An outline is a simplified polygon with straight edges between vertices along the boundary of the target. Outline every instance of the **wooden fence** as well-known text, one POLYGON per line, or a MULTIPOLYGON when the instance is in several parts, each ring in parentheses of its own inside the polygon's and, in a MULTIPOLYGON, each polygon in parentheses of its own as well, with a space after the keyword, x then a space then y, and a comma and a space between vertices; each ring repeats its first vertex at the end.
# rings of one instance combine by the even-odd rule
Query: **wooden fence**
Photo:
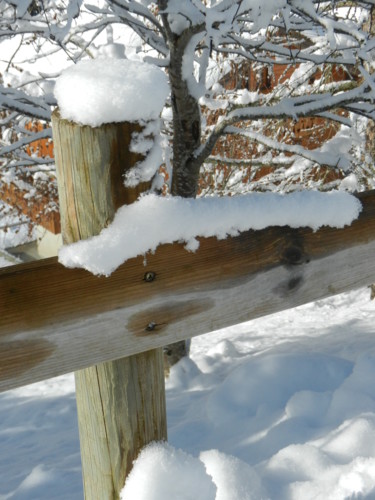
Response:
POLYGON ((129 260, 108 278, 94 276, 84 270, 65 268, 52 258, 0 269, 0 390, 6 390, 86 367, 96 363, 131 355, 309 302, 375 283, 375 190, 357 195, 364 207, 358 219, 344 229, 323 228, 315 232, 309 229, 271 228, 260 231, 248 231, 226 240, 202 239, 197 253, 188 253, 181 244, 160 246, 155 253, 142 257, 129 260))
MULTIPOLYGON (((323 228, 315 232, 310 229, 270 228, 260 231, 249 231, 225 240, 201 239, 197 253, 189 253, 179 244, 160 246, 155 253, 129 260, 108 278, 94 276, 84 270, 63 268, 55 258, 0 269, 0 391, 6 390, 69 372, 95 367, 76 375, 78 406, 85 492, 85 499, 116 499, 134 459, 142 446, 153 439, 166 439, 165 405, 160 348, 168 344, 366 285, 375 282, 375 190, 357 195, 363 206, 360 218, 344 229, 323 228)), ((119 151, 130 131, 125 125, 111 125, 95 132, 107 136, 92 139, 93 131, 61 120, 54 115, 55 145, 59 167, 60 196, 64 196, 62 226, 66 241, 74 241, 103 227, 123 197, 134 198, 134 193, 122 193, 119 182, 124 159, 119 151), (85 134, 89 134, 94 152, 82 154, 78 163, 66 166, 74 154, 74 144, 82 145, 85 134), (104 201, 111 209, 100 212, 98 221, 92 226, 97 207, 97 200, 104 201), (86 183, 85 191, 94 199, 82 203, 82 186, 86 183), (100 183, 95 176, 96 167, 102 177, 100 183), (88 222, 83 222, 89 213, 88 222)))

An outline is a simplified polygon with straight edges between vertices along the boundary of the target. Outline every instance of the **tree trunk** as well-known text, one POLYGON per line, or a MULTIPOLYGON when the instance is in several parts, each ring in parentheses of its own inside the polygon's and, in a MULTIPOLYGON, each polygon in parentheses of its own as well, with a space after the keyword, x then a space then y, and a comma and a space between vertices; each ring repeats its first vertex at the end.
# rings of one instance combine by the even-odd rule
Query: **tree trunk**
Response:
POLYGON ((157 4, 161 15, 164 28, 164 35, 170 51, 168 71, 170 82, 173 117, 173 163, 172 194, 183 197, 195 197, 197 193, 200 166, 194 156, 201 143, 201 117, 200 108, 197 98, 192 95, 183 71, 184 58, 188 46, 195 35, 203 31, 204 27, 194 25, 178 34, 172 31, 167 14, 162 14, 168 7, 169 0, 158 0, 157 4))
POLYGON ((194 159, 194 154, 200 145, 201 135, 200 109, 196 98, 190 95, 187 83, 182 77, 181 72, 181 61, 178 65, 179 57, 179 51, 172 50, 171 54, 170 77, 172 92, 173 126, 173 160, 172 195, 176 195, 188 198, 196 196, 198 187, 200 165, 194 159))
MULTIPOLYGON (((182 70, 183 58, 186 47, 192 36, 192 32, 186 32, 180 37, 171 32, 166 15, 164 18, 164 24, 169 35, 170 54, 169 75, 171 87, 173 119, 173 169, 171 195, 189 198, 195 198, 198 190, 200 164, 196 161, 194 154, 201 144, 201 117, 199 104, 196 98, 191 95, 188 84, 183 75, 182 70)), ((169 374, 170 367, 189 354, 190 341, 181 341, 168 345, 164 349, 164 356, 165 376, 169 374)), ((166 8, 166 2, 160 2, 162 7, 166 8)))
MULTIPOLYGON (((375 124, 374 120, 369 119, 366 129, 366 140, 365 147, 366 151, 369 155, 373 163, 375 163, 375 124)), ((371 7, 370 15, 368 19, 364 25, 364 30, 368 32, 372 37, 375 35, 375 8, 371 7)), ((370 299, 373 300, 375 299, 375 283, 370 286, 370 299)))
MULTIPOLYGON (((146 353, 94 366, 75 373, 76 390, 85 498, 89 500, 117 500, 133 462, 142 447, 152 441, 167 439, 165 397, 162 349, 157 349, 146 353)), ((52 119, 63 237, 66 244, 95 235, 111 222, 118 207, 134 201, 145 186, 129 189, 124 187, 123 178, 125 170, 131 167, 140 158, 129 152, 130 137, 137 125, 127 123, 109 124, 96 128, 81 126, 60 118, 58 112, 54 112, 52 119)))

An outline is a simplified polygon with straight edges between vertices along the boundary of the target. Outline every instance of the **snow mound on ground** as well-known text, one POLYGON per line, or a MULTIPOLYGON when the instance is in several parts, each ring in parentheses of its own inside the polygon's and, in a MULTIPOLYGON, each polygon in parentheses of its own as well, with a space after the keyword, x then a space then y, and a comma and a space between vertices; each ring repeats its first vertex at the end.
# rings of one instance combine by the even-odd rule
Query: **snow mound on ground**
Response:
MULTIPOLYGON (((369 301, 369 290, 364 289, 333 297, 192 339, 190 358, 172 367, 167 387, 168 436, 170 444, 154 444, 141 453, 132 473, 132 483, 124 488, 125 500, 187 500, 213 500, 324 500, 375 499, 375 360, 374 323, 375 301, 369 301)), ((0 497, 5 500, 81 500, 83 496, 73 374, 19 388, 0 394, 0 497)))
POLYGON ((252 467, 235 457, 213 450, 202 452, 199 459, 192 456, 165 443, 154 443, 145 447, 136 461, 121 493, 121 500, 179 500, 257 500, 264 497, 260 479, 252 467))
POLYGON ((167 499, 174 500, 215 500, 216 489, 211 479, 206 473, 203 463, 198 459, 165 443, 153 443, 142 451, 135 463, 131 472, 127 479, 126 484, 121 494, 121 500, 163 500, 167 499))
MULTIPOLYGON (((179 427, 179 442, 186 442, 185 449, 195 447, 191 440, 194 434, 199 441, 196 459, 191 451, 183 451, 163 443, 155 443, 143 450, 135 465, 123 492, 122 500, 160 500, 167 497, 171 500, 212 500, 345 500, 349 498, 371 498, 375 491, 375 413, 374 408, 375 390, 370 382, 375 368, 375 356, 362 355, 354 362, 320 353, 277 354, 252 357, 230 371, 206 397, 197 397, 201 388, 204 393, 212 382, 212 373, 200 371, 198 366, 186 373, 185 394, 190 394, 188 409, 192 424, 179 427), (204 417, 209 423, 204 433, 199 432, 199 422, 204 417), (218 442, 219 435, 221 450, 213 449, 204 450, 205 446, 218 442)), ((173 382, 170 386, 172 399, 182 391, 173 382)), ((182 377, 177 365, 171 372, 171 378, 182 377)))
POLYGON ((247 421, 247 425, 252 421, 262 420, 265 415, 274 415, 276 419, 279 412, 284 410, 289 418, 301 417, 305 414, 311 422, 314 413, 318 420, 327 408, 326 391, 334 389, 340 385, 352 371, 352 364, 348 361, 327 356, 310 354, 305 356, 281 355, 257 358, 234 369, 217 390, 213 391, 209 398, 207 407, 208 415, 216 425, 227 425, 235 418, 242 418, 247 421), (247 380, 245 391, 243 385, 242 380, 247 380), (313 402, 314 404, 313 413, 310 410, 313 402))
POLYGON ((232 500, 236 499, 247 500, 257 500, 261 498, 266 498, 262 486, 261 481, 259 477, 252 467, 235 457, 222 453, 217 450, 211 450, 200 453, 200 458, 205 465, 207 472, 211 477, 217 488, 215 500, 232 500))

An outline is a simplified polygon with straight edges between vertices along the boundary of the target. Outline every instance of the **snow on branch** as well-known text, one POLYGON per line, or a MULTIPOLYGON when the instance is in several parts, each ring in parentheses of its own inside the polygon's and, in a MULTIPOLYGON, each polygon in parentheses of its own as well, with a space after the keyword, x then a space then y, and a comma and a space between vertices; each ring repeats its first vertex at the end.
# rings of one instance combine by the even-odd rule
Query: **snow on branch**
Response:
POLYGON ((47 128, 42 130, 38 132, 33 133, 8 145, 0 147, 0 156, 7 155, 32 143, 41 139, 52 138, 52 132, 51 128, 47 128))
POLYGON ((256 119, 273 118, 278 117, 295 119, 299 117, 316 115, 336 108, 343 108, 347 105, 366 102, 372 103, 375 98, 375 91, 369 87, 367 80, 356 88, 334 94, 329 92, 318 94, 298 96, 284 99, 275 104, 267 106, 244 107, 231 111, 226 119, 226 123, 230 124, 245 120, 256 119))
MULTIPOLYGON (((165 42, 167 37, 164 28, 152 11, 139 2, 130 0, 106 0, 109 7, 119 18, 122 22, 130 27, 139 35, 141 39, 159 53, 164 56, 168 56, 168 49, 165 42)), ((97 8, 90 5, 87 7, 93 11, 97 8)))
MULTIPOLYGON (((205 143, 201 145, 195 154, 197 162, 203 162, 211 153, 219 137, 225 134, 234 132, 243 134, 240 128, 234 129, 229 128, 235 124, 247 121, 280 118, 290 118, 295 120, 301 117, 312 116, 320 116, 329 111, 335 109, 340 108, 355 112, 356 110, 365 116, 371 117, 373 112, 373 102, 375 98, 375 92, 371 86, 370 88, 366 80, 356 88, 347 91, 339 92, 335 94, 328 92, 320 94, 304 95, 285 98, 278 102, 266 106, 262 105, 254 106, 244 106, 229 112, 227 116, 223 117, 212 130, 205 143)), ((275 141, 274 147, 280 150, 285 150, 285 145, 280 143, 278 147, 275 141)), ((342 118, 337 114, 337 121, 342 123, 342 118)), ((335 115, 331 113, 330 118, 334 119, 335 115)), ((329 160, 328 164, 333 164, 329 160)))
POLYGON ((241 135, 266 146, 272 149, 276 149, 280 151, 294 154, 318 164, 323 164, 335 168, 339 168, 345 171, 349 169, 350 163, 344 155, 338 153, 318 150, 309 150, 299 145, 288 144, 276 141, 271 138, 250 130, 244 129, 237 127, 227 127, 224 133, 241 135))
MULTIPOLYGON (((336 108, 368 118, 374 118, 373 104, 375 83, 372 76, 375 42, 367 27, 374 0, 351 2, 320 2, 316 0, 238 0, 202 1, 159 0, 153 3, 147 0, 106 0, 84 4, 81 0, 65 3, 61 0, 46 0, 39 2, 28 0, 0 1, 0 43, 16 39, 21 52, 29 50, 27 58, 13 57, 0 68, 5 80, 7 72, 12 89, 5 83, 0 89, 0 108, 45 120, 49 119, 52 102, 44 91, 41 79, 24 89, 31 94, 22 93, 14 75, 19 70, 22 74, 29 61, 57 61, 52 73, 58 74, 66 65, 87 57, 97 57, 106 44, 103 38, 112 30, 116 32, 115 41, 125 46, 125 58, 151 61, 164 68, 169 77, 172 107, 163 111, 165 122, 161 133, 170 138, 169 150, 173 153, 173 178, 198 180, 196 174, 219 140, 232 127, 243 121, 254 131, 260 128, 253 121, 319 116, 335 119, 336 108), (235 109, 230 99, 234 92, 226 84, 233 66, 237 68, 242 84, 257 96, 240 109, 235 109), (329 92, 325 72, 327 68, 333 70, 340 68, 348 85, 329 92), (220 120, 206 125, 206 108, 222 112, 220 120), (219 96, 213 88, 221 84, 223 91, 219 96), (289 75, 292 66, 300 78, 289 75), (263 81, 262 70, 268 74, 263 81)), ((336 115, 337 121, 352 127, 348 117, 336 115)), ((51 87, 55 78, 45 79, 51 87)), ((114 42, 107 38, 107 46, 114 42)), ((194 194, 194 188, 185 191, 194 194)))
POLYGON ((0 83, 0 108, 16 111, 27 116, 45 120, 50 120, 51 114, 51 110, 50 103, 41 97, 31 96, 20 90, 2 85, 0 83))
POLYGON ((37 2, 30 0, 3 0, 0 4, 0 39, 3 38, 20 34, 32 34, 62 43, 69 32, 75 19, 79 16, 83 0, 77 0, 69 2, 67 4, 54 0, 46 0, 42 2, 37 2))

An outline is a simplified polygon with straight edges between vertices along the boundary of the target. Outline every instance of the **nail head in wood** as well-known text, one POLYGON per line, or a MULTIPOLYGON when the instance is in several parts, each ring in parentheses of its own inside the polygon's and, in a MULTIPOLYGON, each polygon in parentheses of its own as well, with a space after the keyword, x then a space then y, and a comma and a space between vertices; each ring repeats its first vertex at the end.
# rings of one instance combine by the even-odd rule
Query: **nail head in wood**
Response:
POLYGON ((146 272, 144 276, 144 281, 146 282, 150 282, 154 281, 156 277, 156 273, 152 271, 148 271, 150 272, 146 272))
POLYGON ((298 246, 293 245, 289 247, 283 252, 282 260, 288 265, 293 265, 291 266, 300 265, 308 261, 308 260, 305 259, 305 255, 304 254, 303 249, 298 246))
POLYGON ((157 325, 155 322, 151 322, 146 326, 145 331, 151 332, 155 331, 155 329, 157 325))

